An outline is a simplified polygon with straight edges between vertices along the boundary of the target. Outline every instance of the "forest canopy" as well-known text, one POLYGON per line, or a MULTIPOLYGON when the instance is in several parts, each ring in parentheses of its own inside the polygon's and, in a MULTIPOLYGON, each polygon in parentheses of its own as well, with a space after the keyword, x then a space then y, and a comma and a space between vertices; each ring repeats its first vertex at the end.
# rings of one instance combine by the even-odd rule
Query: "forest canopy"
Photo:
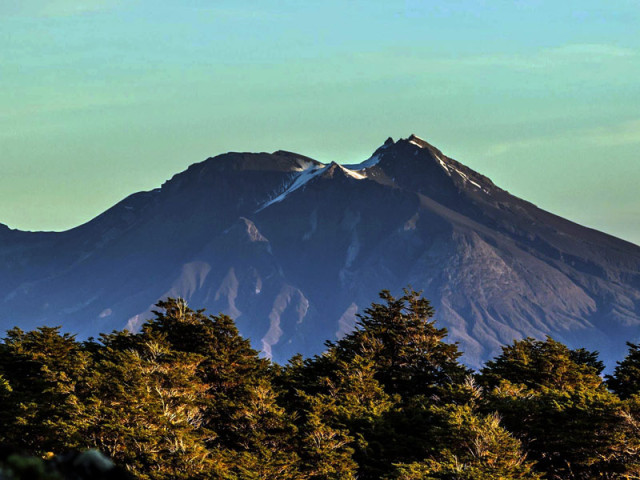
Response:
POLYGON ((447 331, 435 325, 432 306, 419 293, 409 289, 397 298, 387 291, 359 316, 356 330, 335 342, 327 341, 325 353, 307 359, 296 355, 283 367, 261 357, 239 333, 231 317, 190 309, 182 299, 171 299, 158 303, 154 316, 138 333, 114 332, 83 342, 50 326, 27 332, 15 328, 7 332, 0 346, 0 478, 25 478, 21 465, 35 457, 40 478, 66 478, 45 460, 72 451, 98 450, 138 480, 188 479, 328 479, 401 480, 436 479, 623 479, 640 477, 640 346, 630 343, 628 356, 606 378, 596 352, 573 350, 551 338, 516 340, 477 373, 462 365, 457 344, 446 343, 447 331))

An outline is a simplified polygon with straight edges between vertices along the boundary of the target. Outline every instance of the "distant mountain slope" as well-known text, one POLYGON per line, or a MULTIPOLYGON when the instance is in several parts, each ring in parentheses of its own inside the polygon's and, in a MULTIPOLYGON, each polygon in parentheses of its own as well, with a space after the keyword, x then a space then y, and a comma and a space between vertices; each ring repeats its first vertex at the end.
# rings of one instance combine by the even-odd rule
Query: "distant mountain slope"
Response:
POLYGON ((296 352, 319 353, 325 339, 333 339, 352 329, 357 314, 373 301, 383 287, 396 292, 408 284, 423 291, 436 307, 438 323, 449 328, 452 340, 459 341, 469 364, 475 367, 495 353, 500 345, 519 337, 551 335, 569 344, 600 350, 609 363, 621 356, 625 340, 637 340, 640 335, 640 247, 555 216, 502 190, 485 177, 446 156, 416 136, 394 142, 390 138, 369 159, 358 165, 324 164, 295 153, 228 153, 191 166, 154 191, 134 194, 86 224, 62 233, 22 232, 0 227, 0 329, 20 325, 24 330, 48 323, 87 336, 114 329, 138 327, 157 300, 166 296, 183 296, 195 307, 231 314, 257 347, 281 362, 296 352))

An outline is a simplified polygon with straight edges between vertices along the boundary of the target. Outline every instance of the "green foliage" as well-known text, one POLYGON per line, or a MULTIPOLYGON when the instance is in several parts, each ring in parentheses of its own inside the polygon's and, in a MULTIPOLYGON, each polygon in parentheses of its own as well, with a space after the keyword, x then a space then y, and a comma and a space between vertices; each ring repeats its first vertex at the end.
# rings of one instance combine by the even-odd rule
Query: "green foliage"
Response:
POLYGON ((112 347, 109 337, 103 337, 105 348, 95 366, 92 387, 93 394, 89 400, 89 406, 94 420, 88 428, 86 434, 93 446, 106 453, 117 462, 126 465, 141 478, 167 479, 196 478, 207 470, 209 454, 203 444, 205 433, 199 428, 202 424, 203 408, 201 396, 206 388, 196 374, 203 358, 196 354, 172 351, 162 337, 144 332, 137 340, 135 348, 121 350, 112 347))
POLYGON ((526 460, 519 442, 500 425, 500 421, 496 413, 485 416, 476 414, 469 405, 461 406, 449 405, 444 407, 433 408, 443 421, 434 432, 447 446, 436 455, 423 461, 397 465, 396 473, 390 477, 399 480, 437 479, 466 480, 484 479, 489 480, 503 480, 520 479, 535 480, 541 476, 533 471, 533 463, 526 460))
POLYGON ((616 433, 619 440, 612 446, 609 458, 610 464, 610 470, 615 471, 619 473, 619 478, 635 479, 640 478, 640 395, 634 395, 624 401, 621 409, 617 412, 620 420, 616 433))
POLYGON ((0 420, 4 426, 0 438, 3 442, 16 445, 30 453, 41 454, 60 448, 65 449, 85 447, 82 431, 89 419, 85 414, 85 404, 83 400, 88 394, 87 376, 89 372, 90 357, 69 333, 61 335, 58 328, 42 327, 35 331, 25 332, 16 328, 9 331, 0 348, 0 374, 4 380, 0 400, 4 407, 0 413, 0 420))
POLYGON ((611 467, 615 463, 614 452, 621 439, 618 434, 621 408, 620 400, 607 390, 599 374, 599 366, 594 364, 594 358, 580 350, 578 354, 550 338, 540 341, 528 338, 503 348, 503 353, 484 367, 479 378, 487 388, 484 398, 485 411, 497 411, 503 419, 505 426, 523 441, 531 458, 537 460, 537 468, 551 478, 570 478, 581 479, 600 478, 618 467, 611 467))
POLYGON ((298 390, 301 417, 304 421, 302 425, 304 452, 307 470, 313 472, 319 463, 326 464, 323 468, 325 475, 312 475, 312 478, 333 478, 340 472, 340 478, 351 478, 356 476, 358 463, 361 467, 360 478, 362 478, 362 469, 366 467, 360 462, 374 446, 370 437, 375 430, 379 417, 392 409, 394 402, 374 377, 375 369, 372 362, 356 355, 350 363, 337 361, 331 377, 323 377, 315 379, 320 383, 315 394, 306 393, 302 390, 298 390), (334 475, 327 475, 328 471, 334 475))
POLYGON ((356 330, 335 343, 327 342, 328 349, 324 354, 305 361, 296 357, 281 374, 284 391, 298 391, 298 402, 285 393, 291 407, 301 412, 301 418, 308 418, 308 407, 299 403, 301 399, 323 411, 324 425, 337 432, 345 432, 352 439, 344 445, 352 450, 357 469, 353 473, 362 479, 378 479, 394 470, 393 464, 422 459, 426 452, 436 451, 432 431, 435 421, 434 414, 428 407, 434 403, 443 403, 465 379, 469 371, 457 362, 460 354, 455 344, 445 344, 446 330, 437 328, 432 320, 433 310, 428 301, 412 290, 405 290, 401 297, 395 298, 387 290, 380 293, 383 303, 375 303, 360 315, 356 330))
POLYGON ((364 315, 359 315, 356 330, 335 343, 327 342, 328 349, 333 352, 336 359, 348 362, 357 356, 371 360, 375 366, 376 372, 375 376, 388 394, 398 394, 404 396, 438 394, 444 385, 463 381, 468 373, 467 369, 457 362, 461 354, 456 345, 443 342, 447 334, 446 329, 438 329, 432 319, 434 311, 428 300, 422 298, 419 292, 406 289, 401 297, 395 298, 386 290, 379 294, 384 303, 375 303, 364 311, 364 315))
POLYGON ((0 345, 0 478, 56 480, 65 477, 40 458, 75 449, 99 449, 139 479, 312 480, 523 479, 640 479, 640 347, 634 344, 605 385, 600 377, 603 367, 595 351, 573 350, 554 340, 525 339, 508 346, 475 377, 460 363, 457 345, 446 342, 447 330, 435 327, 431 305, 418 292, 407 290, 397 299, 387 291, 359 316, 357 329, 337 342, 328 342, 326 353, 307 359, 297 355, 283 368, 264 360, 238 332, 231 317, 191 310, 182 299, 160 302, 154 316, 138 333, 114 332, 83 343, 53 327, 28 332, 12 329, 0 345), (20 451, 37 457, 2 456, 4 451, 20 451))
POLYGON ((620 362, 618 362, 616 367, 612 376, 607 376, 607 383, 610 389, 617 394, 620 398, 625 399, 629 398, 634 395, 640 394, 640 345, 627 342, 629 349, 627 356, 620 362))
POLYGON ((286 411, 277 404, 276 394, 271 384, 271 370, 268 360, 259 358, 258 352, 251 348, 249 341, 240 336, 232 319, 225 315, 206 317, 203 312, 190 310, 182 300, 170 299, 157 305, 164 310, 155 312, 156 318, 144 326, 143 335, 162 335, 172 348, 181 352, 193 352, 201 356, 202 360, 195 372, 205 388, 197 395, 202 401, 202 431, 206 432, 204 442, 208 449, 221 458, 216 461, 223 465, 221 476, 232 478, 294 478, 298 458, 291 441, 295 428, 286 411))
POLYGON ((508 381, 514 384, 522 384, 528 388, 537 389, 544 387, 566 389, 582 386, 598 388, 602 382, 599 374, 602 369, 601 363, 597 361, 597 353, 588 352, 584 349, 572 350, 547 336, 545 341, 536 340, 532 338, 527 338, 521 341, 516 341, 511 345, 503 347, 501 355, 486 364, 481 376, 483 384, 494 387, 504 380, 508 381))

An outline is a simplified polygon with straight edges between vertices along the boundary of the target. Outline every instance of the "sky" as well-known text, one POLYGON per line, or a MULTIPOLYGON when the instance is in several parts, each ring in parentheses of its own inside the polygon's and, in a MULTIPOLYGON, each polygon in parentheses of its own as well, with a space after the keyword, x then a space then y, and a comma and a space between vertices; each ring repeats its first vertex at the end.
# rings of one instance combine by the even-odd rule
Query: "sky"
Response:
POLYGON ((450 156, 492 179, 497 185, 556 214, 640 245, 640 2, 636 0, 597 1, 493 0, 259 0, 25 0, 0 3, 0 223, 23 230, 65 230, 86 222, 133 192, 153 189, 189 165, 227 151, 296 151, 325 162, 356 163, 366 159, 389 135, 396 139, 415 133, 450 156))

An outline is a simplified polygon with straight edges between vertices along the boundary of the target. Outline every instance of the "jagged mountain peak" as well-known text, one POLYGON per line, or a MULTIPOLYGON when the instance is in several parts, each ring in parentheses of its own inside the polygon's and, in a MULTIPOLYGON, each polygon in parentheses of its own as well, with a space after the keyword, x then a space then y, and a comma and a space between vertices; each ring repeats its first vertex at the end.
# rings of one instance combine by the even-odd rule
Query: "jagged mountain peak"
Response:
POLYGON ((428 142, 412 133, 408 138, 407 141, 416 145, 422 148, 434 148, 428 142))
POLYGON ((491 180, 472 169, 448 157, 440 150, 415 134, 411 134, 408 138, 399 139, 396 143, 390 138, 374 152, 371 157, 359 164, 344 165, 349 169, 370 179, 382 184, 411 189, 425 193, 435 193, 436 189, 441 195, 448 190, 450 195, 457 195, 461 192, 474 192, 488 195, 501 190, 496 187, 491 180))
POLYGON ((440 150, 427 141, 420 137, 412 133, 408 138, 403 138, 399 140, 393 144, 400 148, 408 148, 415 152, 416 148, 423 152, 428 154, 434 157, 437 157, 443 160, 447 158, 440 150))
POLYGON ((441 163, 449 160, 441 151, 426 141, 412 133, 407 139, 403 138, 395 141, 390 137, 367 159, 359 164, 349 164, 343 166, 355 170, 361 170, 375 166, 383 159, 387 162, 420 162, 426 159, 437 160, 438 158, 441 163))

